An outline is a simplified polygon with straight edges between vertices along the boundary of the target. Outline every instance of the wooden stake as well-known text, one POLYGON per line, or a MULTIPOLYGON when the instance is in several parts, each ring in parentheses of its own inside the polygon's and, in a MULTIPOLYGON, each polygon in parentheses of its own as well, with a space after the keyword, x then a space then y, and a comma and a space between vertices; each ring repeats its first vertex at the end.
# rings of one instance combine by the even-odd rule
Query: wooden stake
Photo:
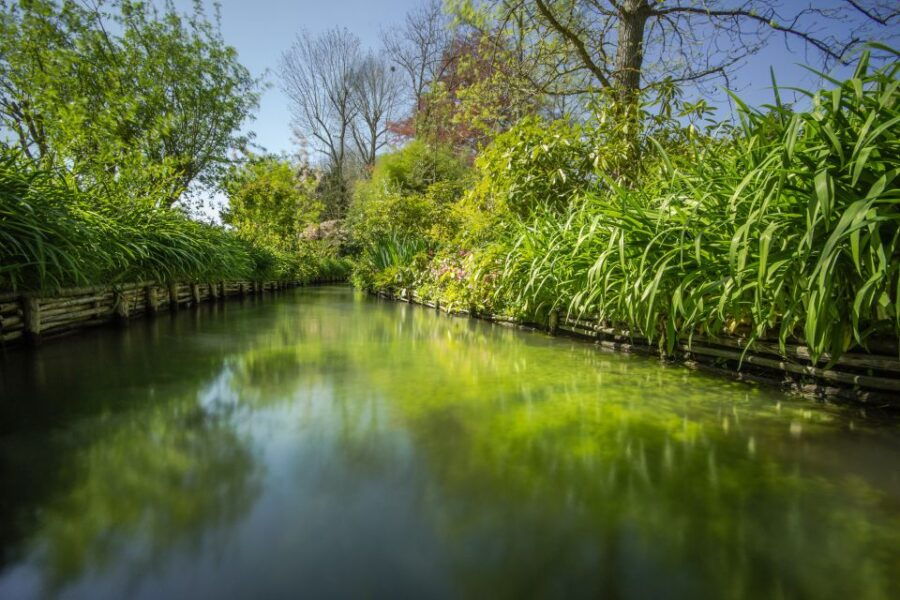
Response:
POLYGON ((191 283, 191 292, 193 300, 195 306, 199 306, 201 300, 200 295, 200 291, 198 283, 191 283))
POLYGON ((124 293, 120 290, 116 290, 114 293, 114 311, 115 319, 120 323, 126 323, 129 318, 129 308, 127 299, 124 293))
POLYGON ((144 288, 145 296, 146 310, 149 315, 154 315, 158 313, 159 309, 158 300, 155 286, 149 285, 144 288))
POLYGON ((169 299, 170 307, 172 311, 176 311, 179 309, 178 294, 178 285, 175 283, 170 283, 168 287, 169 299))
POLYGON ((35 346, 40 344, 41 318, 39 299, 32 296, 24 296, 21 300, 22 309, 24 317, 24 327, 25 337, 28 343, 35 346))

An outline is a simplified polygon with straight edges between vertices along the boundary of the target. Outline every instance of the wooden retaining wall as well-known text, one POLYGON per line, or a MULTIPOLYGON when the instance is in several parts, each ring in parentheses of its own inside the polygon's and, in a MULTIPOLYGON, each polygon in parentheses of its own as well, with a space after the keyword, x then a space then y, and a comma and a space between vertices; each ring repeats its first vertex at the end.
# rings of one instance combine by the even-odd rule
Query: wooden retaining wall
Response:
MULTIPOLYGON (((813 364, 808 347, 798 344, 787 344, 783 352, 776 340, 756 341, 749 345, 747 340, 739 338, 715 338, 694 336, 690 344, 678 343, 673 354, 662 357, 681 362, 687 366, 723 374, 735 379, 776 385, 789 391, 820 398, 835 398, 864 402, 883 407, 900 408, 900 361, 896 344, 872 344, 873 353, 845 353, 832 364, 827 354, 813 364)), ((563 334, 590 340, 605 349, 661 356, 659 347, 640 337, 589 318, 570 318, 558 312, 552 313, 547 324, 528 323, 506 316, 478 312, 473 309, 451 311, 437 303, 425 300, 413 290, 403 290, 398 294, 376 292, 379 296, 435 308, 451 314, 466 315, 505 325, 546 331, 552 334, 563 334)))
POLYGON ((119 285, 64 289, 49 295, 38 293, 15 294, 11 293, 0 294, 0 343, 3 347, 25 343, 35 345, 46 339, 52 338, 85 328, 114 322, 125 323, 131 319, 166 311, 172 311, 226 298, 258 295, 300 285, 296 282, 218 281, 220 282, 163 284, 152 282, 119 285))

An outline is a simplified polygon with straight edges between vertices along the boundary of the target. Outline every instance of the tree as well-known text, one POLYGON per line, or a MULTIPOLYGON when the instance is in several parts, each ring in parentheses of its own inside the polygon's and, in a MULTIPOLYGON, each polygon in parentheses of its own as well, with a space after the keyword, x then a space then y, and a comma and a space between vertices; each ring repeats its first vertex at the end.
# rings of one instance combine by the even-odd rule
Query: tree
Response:
POLYGON ((438 78, 430 82, 412 116, 406 122, 394 123, 393 130, 398 134, 419 137, 436 146, 448 145, 463 151, 472 152, 485 145, 496 135, 505 131, 525 115, 541 111, 544 107, 544 96, 535 93, 526 74, 529 67, 521 62, 513 40, 478 31, 461 29, 456 32, 444 55, 438 78))
POLYGON ((327 157, 328 168, 339 187, 338 199, 345 204, 346 190, 345 173, 354 122, 357 118, 358 110, 355 98, 356 74, 361 54, 359 39, 347 30, 334 28, 319 36, 304 32, 298 35, 292 47, 282 55, 280 69, 283 89, 289 98, 296 127, 309 137, 314 147, 327 157))
POLYGON ((886 0, 828 0, 812 3, 801 3, 778 0, 536 0, 532 3, 519 0, 491 0, 488 4, 498 9, 498 18, 508 22, 527 22, 564 42, 568 51, 574 54, 593 87, 613 89, 621 100, 633 101, 640 91, 663 81, 674 84, 704 81, 712 77, 728 77, 741 62, 780 36, 787 45, 796 44, 825 62, 845 62, 853 50, 876 34, 876 30, 900 18, 900 10, 886 0))
POLYGON ((476 4, 469 1, 456 1, 454 10, 466 22, 477 28, 491 27, 522 32, 535 42, 529 48, 532 64, 541 65, 538 78, 530 78, 536 90, 549 95, 568 95, 601 90, 611 99, 627 140, 625 164, 636 165, 639 157, 640 105, 643 93, 670 94, 674 86, 703 83, 716 76, 728 82, 736 66, 780 35, 786 44, 797 44, 826 64, 845 61, 854 49, 900 16, 896 6, 882 0, 825 0, 807 5, 779 0, 533 0, 489 0, 476 4), (561 51, 577 60, 553 59, 555 53, 561 51))
POLYGON ((447 65, 445 58, 452 40, 450 25, 450 20, 443 10, 442 2, 438 0, 427 0, 423 4, 407 13, 403 24, 386 32, 382 36, 383 45, 388 56, 406 75, 409 81, 409 99, 413 107, 418 107, 430 83, 440 78, 444 69, 447 65))
POLYGON ((400 105, 400 84, 394 68, 383 59, 370 52, 356 67, 353 84, 353 100, 356 116, 351 129, 356 148, 364 164, 370 167, 374 165, 378 151, 388 143, 389 125, 400 105))
POLYGON ((332 29, 317 37, 305 32, 300 34, 290 49, 283 54, 280 68, 283 88, 291 101, 295 132, 312 143, 313 149, 325 155, 323 196, 328 199, 326 209, 330 218, 341 218, 349 203, 350 183, 361 165, 367 169, 374 164, 376 155, 388 142, 388 125, 399 105, 399 84, 395 70, 383 58, 371 53, 363 54, 359 39, 345 29, 332 29))
POLYGON ((546 94, 542 88, 559 85, 561 79, 571 78, 572 69, 561 68, 572 60, 560 45, 524 21, 521 13, 509 14, 515 23, 490 12, 484 4, 480 10, 458 8, 453 16, 444 13, 440 2, 432 1, 408 14, 404 24, 384 37, 388 54, 408 75, 415 97, 411 117, 392 123, 392 130, 396 135, 407 137, 422 136, 434 143, 474 149, 484 144, 524 115, 539 111, 556 118, 567 112, 568 97, 546 94))
POLYGON ((130 198, 144 198, 161 205, 173 205, 193 183, 210 184, 228 167, 230 150, 245 146, 248 140, 238 132, 257 105, 259 84, 238 61, 236 51, 223 42, 217 17, 210 21, 200 0, 196 0, 190 13, 180 13, 169 0, 159 9, 148 3, 125 0, 98 0, 90 7, 72 0, 31 0, 27 2, 0 2, 0 122, 23 153, 39 164, 68 167, 81 178, 109 187, 130 198))
POLYGON ((224 223, 233 227, 242 237, 269 247, 284 250, 297 250, 300 240, 300 234, 309 224, 318 223, 323 207, 316 195, 317 180, 308 168, 292 164, 285 159, 275 156, 259 156, 252 158, 243 165, 232 167, 224 180, 223 188, 228 198, 228 205, 221 214, 224 223))

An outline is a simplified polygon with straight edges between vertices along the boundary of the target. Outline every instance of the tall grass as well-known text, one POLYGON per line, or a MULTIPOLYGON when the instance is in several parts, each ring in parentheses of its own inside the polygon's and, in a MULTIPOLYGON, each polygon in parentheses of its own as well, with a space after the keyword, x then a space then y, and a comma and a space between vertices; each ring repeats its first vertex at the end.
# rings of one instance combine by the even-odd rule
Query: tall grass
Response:
POLYGON ((643 335, 671 352, 678 340, 690 341, 693 335, 743 334, 750 341, 763 338, 804 341, 816 358, 827 353, 834 358, 855 345, 864 346, 874 337, 900 338, 900 188, 900 154, 897 63, 872 71, 864 54, 853 76, 845 81, 830 80, 835 88, 814 93, 800 90, 811 102, 811 109, 795 113, 777 101, 764 112, 740 104, 741 128, 731 139, 706 139, 696 143, 690 160, 676 167, 659 145, 659 158, 666 166, 663 177, 626 189, 609 182, 577 201, 563 215, 545 210, 517 227, 498 282, 497 296, 511 299, 517 311, 536 313, 559 307, 577 315, 591 315, 643 335))
POLYGON ((139 204, 112 203, 78 188, 70 174, 34 169, 13 154, 0 157, 0 290, 52 290, 58 287, 146 280, 167 281, 203 281, 229 279, 304 280, 347 277, 346 262, 307 253, 301 256, 290 256, 251 244, 223 228, 191 220, 177 210, 155 208, 139 204))
POLYGON ((390 289, 410 287, 416 283, 427 262, 428 242, 419 236, 394 232, 390 234, 375 236, 362 250, 356 258, 354 266, 354 281, 361 287, 374 287, 380 289, 390 289))

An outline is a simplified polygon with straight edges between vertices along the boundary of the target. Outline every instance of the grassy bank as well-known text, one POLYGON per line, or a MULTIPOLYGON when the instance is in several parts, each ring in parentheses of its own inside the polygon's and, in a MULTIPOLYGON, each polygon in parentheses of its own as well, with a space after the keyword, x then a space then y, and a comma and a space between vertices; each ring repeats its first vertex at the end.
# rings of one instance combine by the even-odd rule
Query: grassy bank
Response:
POLYGON ((159 208, 133 202, 126 204, 109 200, 100 189, 81 190, 73 175, 59 171, 34 169, 10 153, 0 161, 0 286, 3 291, 38 290, 51 291, 62 287, 153 280, 162 282, 227 280, 231 279, 308 281, 345 277, 348 271, 347 262, 312 244, 305 245, 301 251, 288 253, 254 244, 221 227, 194 221, 177 209, 159 208))
POLYGON ((415 189, 392 169, 375 170, 381 193, 358 195, 355 229, 361 252, 354 278, 360 286, 375 289, 410 287, 445 304, 543 320, 552 310, 591 316, 654 341, 665 351, 696 334, 803 342, 815 357, 828 352, 833 358, 878 338, 896 342, 900 335, 900 157, 897 63, 873 71, 864 54, 853 77, 817 92, 802 92, 804 110, 783 104, 776 89, 774 103, 758 110, 739 103, 739 126, 721 122, 700 128, 677 119, 644 114, 639 166, 625 164, 614 107, 600 106, 595 119, 583 125, 527 119, 499 137, 476 157, 474 169, 462 176, 452 169, 427 169, 433 180, 415 189), (465 191, 439 194, 461 182, 465 191))

